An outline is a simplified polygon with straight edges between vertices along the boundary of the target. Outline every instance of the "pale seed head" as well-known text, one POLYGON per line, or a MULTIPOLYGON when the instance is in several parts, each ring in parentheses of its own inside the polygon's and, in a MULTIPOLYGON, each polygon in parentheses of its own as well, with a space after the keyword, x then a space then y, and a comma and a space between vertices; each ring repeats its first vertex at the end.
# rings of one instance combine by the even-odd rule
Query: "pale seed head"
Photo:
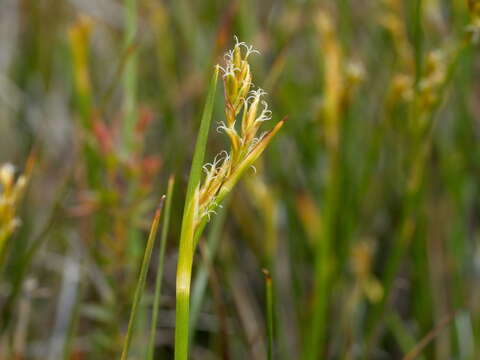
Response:
POLYGON ((221 201, 232 188, 246 169, 252 166, 254 161, 259 157, 275 134, 283 124, 283 121, 279 122, 270 133, 258 135, 259 128, 263 122, 271 119, 272 114, 267 103, 263 98, 266 92, 261 89, 251 90, 252 84, 252 76, 248 59, 250 55, 259 52, 251 46, 241 42, 235 37, 235 47, 224 55, 225 65, 219 67, 223 73, 225 104, 225 114, 226 120, 219 123, 217 130, 225 132, 229 139, 231 147, 229 152, 223 151, 215 157, 214 162, 204 165, 205 178, 201 186, 198 190, 198 211, 196 215, 196 224, 209 219, 221 201), (240 130, 235 129, 237 123, 240 130))

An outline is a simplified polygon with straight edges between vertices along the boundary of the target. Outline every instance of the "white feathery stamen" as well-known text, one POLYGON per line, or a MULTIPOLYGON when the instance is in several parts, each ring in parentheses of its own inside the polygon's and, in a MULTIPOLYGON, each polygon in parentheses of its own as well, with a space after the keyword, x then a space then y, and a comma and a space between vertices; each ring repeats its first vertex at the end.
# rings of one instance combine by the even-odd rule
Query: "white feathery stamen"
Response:
POLYGON ((249 92, 256 97, 259 97, 267 94, 267 92, 263 90, 263 89, 259 87, 259 88, 256 89, 258 90, 253 90, 249 92))
POLYGON ((233 50, 231 50, 227 51, 224 55, 224 60, 228 63, 233 62, 233 50))
POLYGON ((225 68, 221 67, 218 67, 222 70, 224 78, 228 76, 235 76, 235 72, 240 70, 239 68, 235 67, 233 63, 227 63, 225 68))
POLYGON ((235 47, 239 46, 243 46, 245 48, 246 52, 245 58, 249 58, 247 57, 251 54, 261 54, 259 53, 261 52, 256 49, 254 49, 253 45, 248 45, 244 42, 239 42, 237 37, 235 35, 235 39, 236 43, 235 47))
POLYGON ((235 41, 235 45, 234 47, 246 46, 245 42, 240 42, 237 36, 235 34, 234 37, 235 41))
POLYGON ((256 90, 252 90, 248 93, 251 95, 246 98, 247 103, 251 103, 258 99, 262 96, 268 94, 263 89, 259 88, 256 90))
POLYGON ((268 108, 268 104, 266 101, 262 101, 262 106, 263 104, 264 108, 261 113, 261 114, 256 120, 257 122, 261 122, 270 120, 271 118, 272 113, 268 108))
POLYGON ((217 132, 220 133, 222 132, 222 130, 226 132, 227 133, 230 131, 236 132, 235 127, 235 122, 232 123, 232 126, 227 126, 224 121, 220 121, 219 123, 218 121, 218 125, 216 129, 217 132))

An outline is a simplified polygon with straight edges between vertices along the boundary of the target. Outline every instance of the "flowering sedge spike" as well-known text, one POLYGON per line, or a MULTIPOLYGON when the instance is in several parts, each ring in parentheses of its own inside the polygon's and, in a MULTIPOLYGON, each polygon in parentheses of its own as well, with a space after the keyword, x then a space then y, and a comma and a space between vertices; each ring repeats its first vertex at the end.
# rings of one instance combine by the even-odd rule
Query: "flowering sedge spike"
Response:
POLYGON ((175 360, 187 360, 188 358, 190 283, 195 247, 206 224, 224 199, 233 188, 245 171, 253 165, 286 120, 279 121, 269 133, 258 133, 262 123, 271 119, 271 113, 266 102, 263 98, 266 93, 261 89, 251 90, 253 82, 248 60, 250 56, 258 51, 235 38, 236 42, 234 48, 226 53, 224 66, 217 66, 209 92, 197 142, 190 175, 182 223, 177 269, 176 296, 175 360), (225 121, 220 122, 217 131, 224 131, 230 142, 230 150, 219 153, 211 163, 202 166, 206 176, 201 183, 200 175, 206 143, 209 122, 211 118, 216 76, 220 70, 224 84, 225 112, 225 121))
POLYGON ((8 163, 0 166, 0 262, 8 239, 13 232, 20 224, 20 220, 16 216, 17 205, 24 191, 27 181, 27 177, 24 175, 20 175, 15 181, 15 167, 8 163))
POLYGON ((266 92, 259 88, 255 90, 249 90, 252 86, 252 76, 248 60, 249 56, 259 52, 236 38, 236 43, 234 48, 225 54, 225 67, 219 67, 223 74, 225 105, 225 121, 221 121, 216 131, 223 131, 229 138, 231 147, 230 152, 223 151, 216 156, 212 162, 203 166, 206 175, 203 183, 198 190, 198 212, 195 217, 197 239, 205 223, 209 220, 211 215, 234 186, 246 169, 250 167, 261 154, 274 136, 282 126, 285 120, 280 121, 269 133, 258 133, 262 123, 271 119, 272 114, 267 103, 263 98, 266 92))

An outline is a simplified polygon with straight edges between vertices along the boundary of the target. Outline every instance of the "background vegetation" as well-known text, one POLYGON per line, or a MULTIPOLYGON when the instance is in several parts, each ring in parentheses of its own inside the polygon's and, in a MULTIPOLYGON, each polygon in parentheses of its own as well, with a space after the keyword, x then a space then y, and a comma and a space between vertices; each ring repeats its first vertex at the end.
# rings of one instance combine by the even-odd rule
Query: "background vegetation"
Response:
MULTIPOLYGON (((175 328, 175 276, 182 214, 194 146, 214 64, 223 62, 223 52, 232 47, 234 34, 262 52, 250 58, 256 84, 267 91, 273 118, 267 129, 287 114, 289 119, 263 155, 208 224, 195 255, 190 316, 190 357, 198 359, 478 359, 480 355, 480 120, 478 53, 479 3, 474 0, 359 0, 285 1, 36 0, 2 0, 0 4, 0 164, 15 164, 0 169, 0 359, 119 359, 123 347, 148 233, 156 208, 171 176, 171 220, 160 222, 159 233, 169 225, 163 262, 160 241, 156 242, 131 335, 130 359, 172 359, 175 328), (153 338, 154 354, 148 351, 151 328, 157 329, 153 338), (162 290, 155 302, 155 288, 162 290)), ((228 143, 215 132, 215 123, 224 120, 222 87, 219 83, 205 160, 210 161, 228 143)))

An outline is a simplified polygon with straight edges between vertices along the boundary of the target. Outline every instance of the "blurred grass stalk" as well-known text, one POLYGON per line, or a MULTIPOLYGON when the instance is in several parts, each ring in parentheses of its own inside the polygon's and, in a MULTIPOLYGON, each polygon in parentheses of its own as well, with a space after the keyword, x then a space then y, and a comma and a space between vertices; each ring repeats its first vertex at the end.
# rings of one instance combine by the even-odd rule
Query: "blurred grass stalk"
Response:
POLYGON ((268 360, 273 360, 274 356, 274 330, 273 307, 273 297, 272 282, 272 278, 268 270, 264 269, 265 283, 266 310, 267 326, 266 325, 267 331, 267 342, 268 356, 268 360))
MULTIPOLYGON (((371 317, 366 336, 366 353, 367 359, 379 341, 380 325, 390 301, 395 279, 401 264, 407 252, 416 230, 417 218, 422 207, 422 200, 426 165, 431 152, 433 133, 436 122, 436 112, 443 102, 448 85, 452 77, 459 59, 470 44, 469 37, 458 39, 451 49, 431 51, 425 57, 423 69, 417 70, 421 75, 415 87, 414 98, 410 104, 408 116, 408 132, 411 137, 411 147, 408 154, 407 165, 407 178, 403 206, 400 223, 397 232, 394 237, 393 248, 382 279, 382 284, 384 288, 384 298, 373 307, 371 317)), ((418 60, 416 65, 421 64, 423 62, 418 60)), ((417 55, 417 59, 423 56, 417 55)))
POLYGON ((261 216, 264 227, 263 233, 264 241, 263 255, 264 257, 264 266, 270 269, 274 269, 279 237, 277 232, 279 219, 278 218, 279 202, 276 194, 272 187, 267 184, 263 178, 261 173, 263 172, 263 161, 259 160, 257 167, 257 172, 255 176, 247 176, 244 182, 254 204, 257 208, 261 216))
POLYGON ((170 220, 171 205, 175 181, 174 176, 169 177, 166 198, 166 203, 163 218, 160 246, 156 276, 155 291, 151 324, 149 343, 148 345, 147 360, 153 360, 154 356, 157 324, 158 315, 161 297, 161 290, 163 273, 165 253, 170 220))
POLYGON ((123 348, 121 356, 121 360, 127 360, 131 341, 139 307, 146 280, 146 277, 157 232, 165 196, 163 196, 154 216, 146 246, 142 263, 134 295, 128 326, 127 333, 123 344, 123 348))
POLYGON ((320 359, 326 342, 327 314, 329 299, 329 290, 333 264, 332 243, 335 237, 334 229, 336 211, 339 193, 340 145, 341 113, 340 115, 341 98, 344 91, 343 87, 342 64, 343 58, 341 48, 336 36, 334 27, 328 15, 321 11, 316 17, 316 24, 320 37, 322 53, 324 54, 323 70, 324 76, 324 87, 325 97, 323 111, 324 127, 326 151, 328 155, 327 183, 320 217, 317 221, 317 226, 315 230, 314 280, 313 299, 313 310, 310 328, 305 349, 304 358, 310 360, 320 359))
MULTIPOLYGON (((135 46, 138 33, 137 17, 137 0, 124 0, 125 16, 125 50, 126 56, 123 75, 124 96, 123 103, 124 108, 122 129, 123 133, 123 155, 128 158, 133 157, 138 149, 139 142, 135 137, 136 132, 135 129, 138 119, 137 89, 138 85, 138 48, 135 46)), ((130 217, 128 229, 128 243, 130 258, 135 268, 138 261, 140 253, 140 233, 135 225, 139 215, 138 210, 133 212, 130 217)), ((138 189, 139 176, 138 172, 130 179, 126 196, 132 202, 138 189)))
POLYGON ((92 129, 91 116, 91 112, 93 103, 89 67, 89 46, 90 36, 93 24, 90 18, 81 15, 74 24, 69 28, 69 36, 72 58, 74 90, 76 106, 79 113, 81 122, 84 128, 90 130, 92 129))
MULTIPOLYGON (((89 67, 90 56, 89 47, 90 38, 93 25, 93 21, 86 16, 79 16, 77 20, 69 29, 69 39, 71 55, 73 77, 74 97, 75 106, 79 116, 80 128, 89 136, 93 131, 93 123, 92 118, 94 102, 93 104, 92 88, 89 67)), ((85 157, 87 182, 89 186, 93 187, 98 184, 101 170, 99 155, 88 140, 81 143, 83 155, 85 157)))
MULTIPOLYGON (((124 81, 124 100, 123 139, 124 151, 130 153, 133 149, 135 145, 133 136, 135 132, 135 125, 137 117, 137 89, 138 79, 138 55, 136 50, 131 52, 126 60, 123 79, 124 81)), ((137 33, 137 0, 124 0, 125 12, 125 48, 128 49, 134 44, 137 33)))

